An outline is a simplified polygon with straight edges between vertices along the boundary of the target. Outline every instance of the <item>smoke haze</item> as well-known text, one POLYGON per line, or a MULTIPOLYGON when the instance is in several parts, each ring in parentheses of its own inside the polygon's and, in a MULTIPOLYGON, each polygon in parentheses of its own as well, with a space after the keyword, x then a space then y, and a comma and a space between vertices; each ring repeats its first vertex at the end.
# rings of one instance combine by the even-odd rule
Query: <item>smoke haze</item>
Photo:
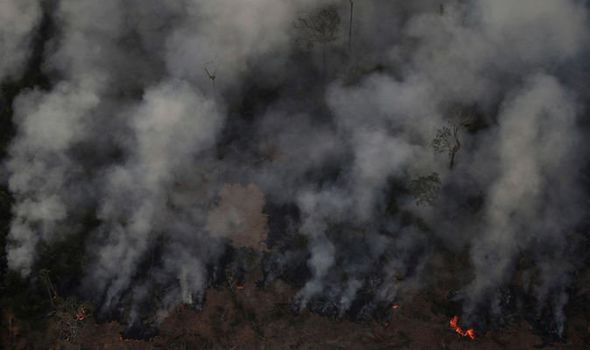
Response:
POLYGON ((578 269, 587 256, 575 243, 586 239, 585 211, 588 195, 583 175, 587 166, 586 78, 588 47, 588 3, 580 0, 542 0, 354 1, 355 11, 349 24, 349 1, 275 0, 230 1, 226 0, 52 0, 0 0, 0 81, 18 81, 37 50, 50 85, 21 89, 12 106, 15 132, 4 163, 5 181, 14 200, 6 250, 8 268, 29 279, 39 272, 39 247, 66 241, 84 231, 85 265, 75 292, 96 303, 102 316, 125 312, 130 325, 145 318, 145 305, 160 296, 149 308, 160 319, 181 302, 199 307, 229 250, 252 249, 274 262, 266 282, 281 277, 294 261, 303 259, 307 270, 293 303, 296 308, 343 315, 354 307, 368 313, 432 284, 432 260, 441 252, 469 256, 468 276, 457 294, 468 322, 485 323, 481 315, 498 318, 503 314, 502 292, 524 269, 522 287, 534 300, 539 314, 549 313, 554 323, 550 331, 561 336, 566 322, 564 311, 578 269), (46 41, 34 44, 43 18, 53 24, 46 41), (418 205, 426 187, 435 195, 418 205), (274 230, 277 219, 291 222, 274 230), (524 257, 535 263, 522 269, 524 257), (295 208, 288 214, 275 208, 295 208))

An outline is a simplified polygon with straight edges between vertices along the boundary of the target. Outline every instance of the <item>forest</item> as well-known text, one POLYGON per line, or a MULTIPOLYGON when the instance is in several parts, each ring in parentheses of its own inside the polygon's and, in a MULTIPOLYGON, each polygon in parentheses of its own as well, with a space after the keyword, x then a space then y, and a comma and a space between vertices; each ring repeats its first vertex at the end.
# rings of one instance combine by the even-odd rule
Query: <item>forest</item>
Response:
POLYGON ((590 1, 581 0, 0 0, 0 349, 144 349, 590 349, 590 222, 586 213, 590 199, 590 88, 590 1))

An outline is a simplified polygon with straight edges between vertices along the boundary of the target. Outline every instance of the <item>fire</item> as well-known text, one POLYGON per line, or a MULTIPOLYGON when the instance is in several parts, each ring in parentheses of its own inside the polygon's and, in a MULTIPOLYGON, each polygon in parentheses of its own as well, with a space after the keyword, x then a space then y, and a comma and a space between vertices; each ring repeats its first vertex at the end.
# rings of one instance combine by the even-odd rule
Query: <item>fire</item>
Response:
POLYGON ((394 309, 399 309, 400 307, 400 305, 398 304, 393 304, 392 307, 392 309, 396 310, 394 309))
POLYGON ((83 321, 87 316, 86 310, 84 306, 81 306, 78 310, 75 315, 75 319, 79 321, 83 321))
POLYGON ((458 325, 459 321, 459 316, 453 316, 449 323, 452 329, 453 328, 454 329, 456 333, 464 337, 468 337, 473 340, 476 339, 475 329, 471 328, 465 330, 458 325))

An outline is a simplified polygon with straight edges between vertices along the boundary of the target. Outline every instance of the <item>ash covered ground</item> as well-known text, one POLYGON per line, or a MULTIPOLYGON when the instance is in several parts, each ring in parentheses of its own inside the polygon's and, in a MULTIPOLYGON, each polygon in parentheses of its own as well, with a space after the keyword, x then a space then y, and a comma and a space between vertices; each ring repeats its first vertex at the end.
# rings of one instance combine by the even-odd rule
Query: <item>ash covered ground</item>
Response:
POLYGON ((589 140, 590 4, 587 0, 165 0, 1 0, 0 5, 0 233, 0 300, 2 345, 8 349, 458 349, 532 348, 581 349, 590 347, 590 245, 587 213, 590 194, 589 140))

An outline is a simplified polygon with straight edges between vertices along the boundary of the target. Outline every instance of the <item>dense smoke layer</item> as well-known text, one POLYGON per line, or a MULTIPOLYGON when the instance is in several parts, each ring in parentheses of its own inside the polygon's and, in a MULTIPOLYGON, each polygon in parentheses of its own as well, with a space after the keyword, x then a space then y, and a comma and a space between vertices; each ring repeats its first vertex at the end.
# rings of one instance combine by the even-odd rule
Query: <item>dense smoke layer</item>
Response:
POLYGON ((40 3, 36 0, 3 0, 0 4, 0 20, 2 24, 0 31, 0 81, 11 79, 16 79, 21 74, 25 64, 30 55, 29 50, 33 34, 39 23, 41 14, 40 3))
POLYGON ((493 319, 502 315, 501 290, 514 282, 516 270, 525 271, 521 287, 535 299, 539 315, 549 313, 554 321, 551 332, 562 335, 565 323, 564 310, 577 266, 585 257, 575 251, 574 242, 582 236, 586 190, 579 178, 585 167, 585 61, 588 38, 588 4, 577 0, 369 1, 255 0, 251 1, 175 0, 56 0, 41 9, 41 1, 4 0, 0 4, 0 81, 17 80, 33 52, 32 41, 43 15, 55 23, 41 51, 44 72, 51 80, 50 87, 22 90, 13 105, 16 133, 4 164, 14 202, 7 254, 9 268, 28 278, 38 272, 38 248, 84 233, 87 260, 78 292, 97 303, 102 314, 126 312, 130 324, 140 319, 146 303, 161 316, 180 303, 199 305, 228 248, 257 250, 272 262, 267 279, 279 278, 297 259, 306 259, 308 279, 299 284, 294 306, 342 315, 354 308, 369 313, 431 283, 424 272, 436 252, 469 255, 472 276, 459 293, 466 319, 476 324, 483 313, 493 319), (273 230, 274 209, 295 207, 280 232, 265 233, 273 230), (531 268, 519 267, 524 256, 535 262, 531 268))

